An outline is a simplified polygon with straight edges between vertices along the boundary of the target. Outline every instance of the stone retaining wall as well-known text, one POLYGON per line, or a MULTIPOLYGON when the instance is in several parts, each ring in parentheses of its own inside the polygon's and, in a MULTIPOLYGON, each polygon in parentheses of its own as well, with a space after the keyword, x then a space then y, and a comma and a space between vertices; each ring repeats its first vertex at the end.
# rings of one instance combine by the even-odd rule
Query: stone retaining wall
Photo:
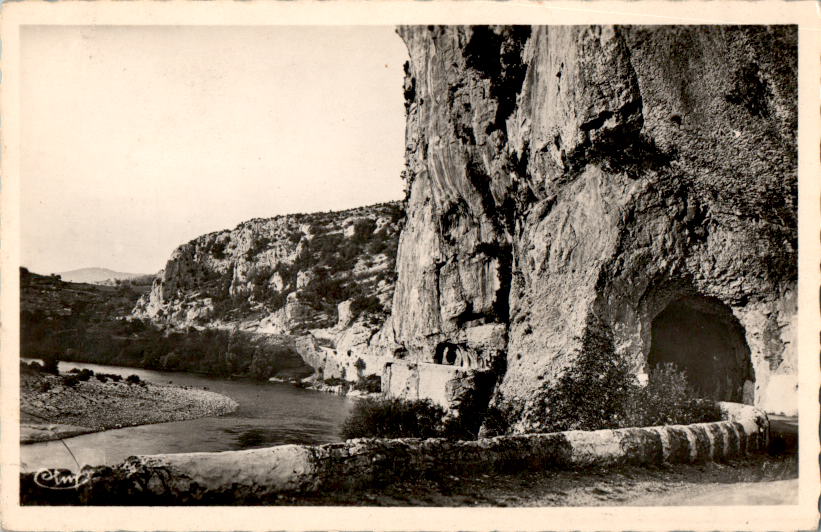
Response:
POLYGON ((257 503, 274 499, 279 493, 327 491, 385 484, 396 481, 440 474, 462 475, 481 471, 621 465, 635 465, 722 460, 766 449, 769 432, 768 418, 759 409, 734 403, 720 403, 724 421, 689 425, 503 436, 473 441, 450 441, 442 439, 360 439, 316 446, 286 445, 269 448, 215 453, 191 453, 133 457, 115 467, 88 467, 83 470, 83 484, 76 490, 51 490, 38 487, 34 474, 22 475, 21 502, 31 504, 184 504, 257 503))
POLYGON ((450 365, 427 363, 410 363, 394 360, 385 364, 382 376, 382 389, 387 396, 413 400, 429 399, 434 403, 447 408, 452 406, 453 399, 449 384, 472 373, 472 371, 450 365))

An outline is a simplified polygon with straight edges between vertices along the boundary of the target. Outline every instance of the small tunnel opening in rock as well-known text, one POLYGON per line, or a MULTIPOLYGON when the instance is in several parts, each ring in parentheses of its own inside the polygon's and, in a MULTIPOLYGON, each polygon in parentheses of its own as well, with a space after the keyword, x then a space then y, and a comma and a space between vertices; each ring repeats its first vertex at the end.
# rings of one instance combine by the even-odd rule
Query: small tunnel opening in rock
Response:
POLYGON ((689 296, 672 301, 652 322, 651 335, 651 347, 648 357, 648 365, 650 369, 661 363, 672 363, 680 369, 685 371, 689 382, 701 396, 716 400, 740 402, 752 404, 754 375, 751 363, 750 350, 746 342, 743 328, 727 306, 713 298, 689 296))
POLYGON ((434 363, 438 364, 453 365, 455 364, 457 356, 457 346, 450 343, 444 342, 439 344, 436 348, 434 356, 434 363))

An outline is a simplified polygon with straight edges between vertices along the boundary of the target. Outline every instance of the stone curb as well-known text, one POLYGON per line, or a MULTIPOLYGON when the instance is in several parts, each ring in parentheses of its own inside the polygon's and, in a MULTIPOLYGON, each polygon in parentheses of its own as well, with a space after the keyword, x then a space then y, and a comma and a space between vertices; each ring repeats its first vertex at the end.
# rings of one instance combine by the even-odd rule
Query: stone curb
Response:
POLYGON ((472 441, 451 441, 443 439, 356 439, 341 443, 318 445, 286 445, 268 448, 214 453, 188 453, 133 457, 115 467, 88 467, 83 470, 88 480, 76 490, 43 490, 33 482, 33 474, 22 475, 21 496, 22 503, 70 504, 172 504, 264 501, 281 493, 328 491, 386 484, 398 480, 438 474, 461 475, 484 471, 617 465, 645 465, 667 463, 717 461, 767 449, 769 426, 767 415, 754 407, 732 403, 719 403, 724 419, 718 422, 654 427, 504 436, 472 441))

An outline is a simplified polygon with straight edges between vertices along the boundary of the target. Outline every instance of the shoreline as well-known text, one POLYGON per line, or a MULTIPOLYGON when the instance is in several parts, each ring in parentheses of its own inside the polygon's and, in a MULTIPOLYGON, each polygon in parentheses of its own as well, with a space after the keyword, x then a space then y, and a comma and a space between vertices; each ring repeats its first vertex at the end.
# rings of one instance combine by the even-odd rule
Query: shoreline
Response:
POLYGON ((78 435, 127 427, 193 419, 227 414, 236 410, 239 405, 232 399, 216 392, 181 386, 149 383, 129 384, 125 382, 100 382, 95 377, 68 387, 62 381, 62 376, 21 373, 20 415, 20 443, 25 444, 51 441, 78 435))
POLYGON ((290 385, 301 389, 318 392, 341 396, 354 400, 369 398, 376 399, 383 397, 383 392, 369 392, 354 389, 354 382, 346 381, 347 385, 339 384, 330 385, 320 381, 315 380, 311 377, 299 380, 288 379, 274 376, 268 379, 270 383, 290 385))

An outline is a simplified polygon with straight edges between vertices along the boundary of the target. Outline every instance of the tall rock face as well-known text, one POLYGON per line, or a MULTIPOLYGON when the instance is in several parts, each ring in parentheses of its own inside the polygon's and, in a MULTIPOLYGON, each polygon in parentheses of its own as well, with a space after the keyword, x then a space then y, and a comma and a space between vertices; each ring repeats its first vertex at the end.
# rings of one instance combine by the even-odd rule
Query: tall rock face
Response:
POLYGON ((154 281, 149 293, 140 299, 133 312, 135 316, 174 328, 198 327, 237 328, 265 335, 283 335, 296 338, 296 349, 320 376, 355 379, 364 374, 381 374, 380 352, 372 352, 371 343, 387 317, 394 290, 396 247, 404 213, 401 203, 394 202, 335 212, 290 215, 246 221, 235 228, 204 235, 178 247, 154 281))
POLYGON ((497 378, 492 401, 513 414, 515 430, 538 430, 546 389, 586 351, 595 350, 601 356, 626 357, 639 376, 658 362, 675 362, 707 393, 718 398, 754 403, 770 411, 790 412, 796 409, 797 157, 797 35, 795 27, 424 27, 400 27, 411 57, 406 76, 407 224, 400 237, 393 309, 381 339, 398 360, 492 370, 497 378))

